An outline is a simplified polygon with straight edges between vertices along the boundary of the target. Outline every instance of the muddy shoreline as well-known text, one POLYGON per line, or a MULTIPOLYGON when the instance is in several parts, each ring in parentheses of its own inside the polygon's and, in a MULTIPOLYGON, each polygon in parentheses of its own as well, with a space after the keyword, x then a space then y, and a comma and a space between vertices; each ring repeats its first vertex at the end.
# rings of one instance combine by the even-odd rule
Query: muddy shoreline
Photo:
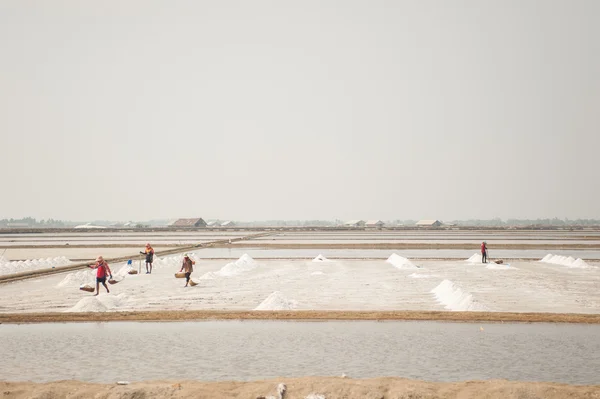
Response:
POLYGON ((563 323, 600 324, 600 314, 544 313, 490 312, 413 311, 258 311, 180 310, 176 311, 97 312, 77 313, 0 313, 0 324, 91 322, 145 321, 151 322, 195 321, 218 320, 271 320, 294 321, 362 320, 381 321, 435 321, 475 323, 480 322, 515 323, 563 323))
POLYGON ((90 397, 111 399, 132 398, 219 398, 223 399, 234 398, 263 399, 270 396, 276 397, 279 384, 285 384, 284 399, 324 398, 329 399, 339 398, 352 399, 413 399, 454 398, 469 399, 480 398, 497 399, 530 398, 560 399, 567 398, 600 398, 600 385, 583 386, 544 382, 527 382, 500 380, 452 382, 430 382, 391 377, 364 379, 356 379, 336 377, 303 377, 301 378, 282 378, 259 381, 244 381, 208 382, 184 380, 150 381, 129 383, 125 385, 88 383, 79 381, 61 381, 46 383, 20 382, 0 382, 0 389, 6 398, 83 398, 90 397))

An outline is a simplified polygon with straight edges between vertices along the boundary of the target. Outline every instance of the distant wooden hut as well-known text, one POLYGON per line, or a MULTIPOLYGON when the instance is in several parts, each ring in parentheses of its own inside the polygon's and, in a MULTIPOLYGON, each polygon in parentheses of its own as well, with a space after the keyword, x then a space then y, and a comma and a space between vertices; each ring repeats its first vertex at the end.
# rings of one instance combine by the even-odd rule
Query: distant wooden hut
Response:
POLYGON ((442 226, 442 222, 438 220, 421 220, 416 223, 416 226, 423 227, 438 227, 442 226))
POLYGON ((189 227, 187 228, 196 227, 206 227, 207 223, 201 218, 191 218, 189 219, 179 219, 174 222, 171 226, 174 227, 189 227))

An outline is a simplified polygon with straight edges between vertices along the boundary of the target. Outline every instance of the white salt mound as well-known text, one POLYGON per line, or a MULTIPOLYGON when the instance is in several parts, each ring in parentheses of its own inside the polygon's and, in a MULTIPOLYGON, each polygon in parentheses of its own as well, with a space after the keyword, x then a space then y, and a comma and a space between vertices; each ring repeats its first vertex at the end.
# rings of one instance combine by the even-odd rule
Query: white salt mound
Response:
POLYGON ((95 284, 95 275, 93 270, 85 270, 81 271, 67 274, 63 280, 56 285, 56 287, 75 287, 79 286, 83 284, 95 284))
MULTIPOLYGON (((128 296, 124 293, 117 295, 99 295, 97 298, 100 303, 105 306, 107 310, 112 310, 120 307, 126 304, 128 300, 128 296)), ((100 287, 101 291, 103 288, 101 285, 100 287)))
POLYGON ((105 312, 109 309, 95 296, 88 296, 81 299, 76 305, 69 309, 64 312, 105 312))
POLYGON ((114 269, 110 269, 113 270, 113 277, 124 278, 125 278, 129 275, 129 271, 133 270, 137 270, 137 268, 135 268, 131 265, 130 265, 125 264, 118 268, 119 269, 115 272, 114 273, 115 268, 116 270, 118 266, 117 264, 114 269))
POLYGON ((328 259, 321 254, 320 254, 311 261, 313 262, 329 262, 329 259, 328 259))
POLYGON ((217 272, 215 274, 219 276, 229 277, 241 274, 255 269, 258 265, 249 255, 245 254, 235 261, 236 262, 229 263, 223 267, 217 272))
MULTIPOLYGON (((177 255, 169 256, 160 258, 156 257, 154 259, 153 266, 153 270, 157 268, 174 268, 181 267, 184 257, 182 253, 177 255)), ((188 253, 188 254, 192 260, 196 260, 193 253, 188 253)), ((145 263, 141 264, 144 268, 145 263)))
POLYGON ((416 269, 419 267, 415 265, 408 259, 393 253, 386 261, 386 262, 391 264, 397 268, 400 269, 416 269))
POLYGON ((0 260, 0 275, 24 272, 41 269, 53 268, 70 264, 72 263, 69 258, 61 255, 60 257, 35 259, 30 259, 23 261, 9 261, 3 257, 0 260))
POLYGON ((542 263, 553 264, 565 266, 571 268, 592 268, 592 266, 588 264, 580 258, 576 259, 570 256, 568 257, 557 255, 548 254, 539 261, 542 263))
POLYGON ((309 395, 304 398, 307 399, 325 399, 327 398, 323 395, 317 394, 309 394, 309 395))
POLYGON ((275 291, 268 296, 261 304, 257 306, 254 310, 294 310, 297 306, 297 302, 293 300, 290 300, 284 297, 281 292, 275 291))
POLYGON ((314 271, 316 272, 312 272, 311 275, 324 275, 324 272, 320 271, 314 271))
POLYGON ((466 292, 449 280, 443 280, 440 284, 431 291, 435 296, 438 302, 443 305, 446 309, 454 311, 488 311, 487 307, 475 301, 473 297, 470 293, 466 292))
POLYGON ((470 258, 466 259, 466 262, 473 263, 481 263, 482 261, 482 255, 480 254, 474 253, 470 258))
POLYGON ((212 280, 217 278, 218 276, 216 273, 212 272, 208 272, 198 278, 200 280, 212 280))
POLYGON ((592 266, 588 264, 580 258, 577 258, 573 263, 571 267, 582 268, 591 268, 592 266))

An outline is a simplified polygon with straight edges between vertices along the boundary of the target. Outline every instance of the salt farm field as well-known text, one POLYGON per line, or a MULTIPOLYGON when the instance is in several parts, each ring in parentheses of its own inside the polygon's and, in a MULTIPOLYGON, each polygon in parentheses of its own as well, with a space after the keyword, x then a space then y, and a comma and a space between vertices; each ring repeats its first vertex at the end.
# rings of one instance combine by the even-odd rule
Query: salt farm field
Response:
POLYGON ((37 382, 0 382, 3 391, 21 397, 66 397, 74 392, 81 397, 259 397, 271 394, 281 381, 288 384, 290 398, 477 397, 590 397, 598 392, 598 386, 564 384, 597 384, 597 325, 542 323, 531 324, 412 322, 349 321, 331 322, 332 313, 373 312, 431 311, 469 321, 469 315, 518 315, 514 320, 532 321, 530 312, 548 317, 545 321, 560 322, 574 316, 579 324, 600 314, 600 248, 594 234, 569 232, 515 233, 505 232, 381 232, 277 232, 273 241, 244 231, 231 235, 188 235, 180 244, 203 243, 203 248, 185 249, 197 262, 192 277, 197 286, 184 288, 185 280, 173 277, 182 262, 184 248, 166 247, 160 235, 137 235, 135 242, 153 242, 157 251, 152 274, 129 274, 130 269, 139 269, 139 249, 127 234, 61 237, 63 245, 50 245, 44 235, 26 237, 18 249, 6 244, 0 263, 0 328, 7 339, 0 372, 0 380, 25 380, 37 382), (310 311, 324 314, 326 322, 238 321, 209 320, 174 323, 62 323, 108 316, 113 320, 144 314, 161 321, 163 315, 206 313, 208 318, 222 317, 214 310, 250 315, 288 314, 288 319, 299 319, 310 311), (96 297, 79 289, 82 284, 94 285, 94 273, 77 261, 98 256, 129 256, 134 262, 109 261, 118 282, 96 297), (503 258, 503 264, 482 264, 478 254, 480 236, 487 240, 493 259, 503 258), (423 248, 423 242, 460 242, 455 249, 423 248), (21 271, 33 271, 35 277, 7 282, 1 280, 21 271), (277 380, 254 382, 218 382, 219 386, 199 381, 261 379, 277 376, 277 380), (107 356, 94 356, 99 340, 107 339, 107 356), (54 274, 39 275, 68 265, 74 269, 54 274), (370 248, 372 242, 392 243, 389 248, 370 248), (284 239, 289 241, 283 249, 269 243, 284 239), (517 247, 522 241, 535 244, 532 250, 517 247), (28 324, 45 318, 59 323, 28 324), (587 244, 585 248, 569 246, 571 242, 587 244), (53 251, 50 256, 35 256, 43 251, 53 251), (131 381, 129 385, 114 385, 119 380, 131 381), (394 249, 393 242, 409 242, 394 249), (75 242, 87 244, 68 249, 75 242), (113 247, 114 243, 127 242, 125 246, 113 247), (326 379, 312 375, 339 376, 326 379), (387 375, 391 378, 361 379, 387 375), (338 378, 348 372, 350 379, 338 378))
MULTIPOLYGON (((186 281, 173 276, 181 264, 182 254, 160 256, 159 250, 153 274, 128 275, 125 262, 111 263, 114 274, 122 281, 112 286, 110 295, 102 288, 98 298, 79 290, 81 284, 93 284, 93 273, 87 269, 34 278, 0 285, 0 313, 46 312, 96 312, 174 310, 427 310, 518 312, 600 313, 600 262, 585 257, 586 250, 563 250, 557 243, 556 251, 565 257, 544 258, 550 262, 538 262, 552 250, 539 251, 539 259, 507 259, 503 265, 482 265, 475 255, 471 261, 466 260, 478 252, 478 246, 467 242, 456 259, 437 260, 412 258, 399 250, 379 250, 378 259, 318 258, 320 252, 328 256, 328 250, 303 248, 304 258, 286 256, 289 250, 269 249, 266 237, 250 241, 263 242, 271 260, 244 254, 243 248, 228 249, 211 248, 194 250, 193 255, 197 262, 192 277, 198 286, 182 288, 186 281), (219 255, 227 259, 202 259, 211 251, 220 251, 219 255), (580 257, 588 260, 575 262, 580 257)), ((290 240, 308 240, 314 242, 331 240, 353 242, 368 240, 384 241, 403 236, 426 240, 429 233, 436 241, 461 236, 485 235, 493 255, 494 238, 517 241, 524 239, 535 242, 536 233, 510 232, 385 232, 278 232, 276 238, 284 235, 290 240)), ((574 239, 583 240, 596 236, 596 232, 542 232, 537 239, 541 241, 556 240, 560 242, 574 239)), ((13 273, 20 267, 36 269, 57 265, 65 260, 56 258, 25 262, 20 265, 4 260, 5 274, 9 264, 13 273)), ((245 232, 220 236, 213 232, 210 236, 197 234, 198 242, 208 242, 200 237, 219 238, 240 238, 249 235, 245 232)), ((103 239, 112 241, 129 240, 125 233, 115 238, 103 233, 103 239)), ((83 249, 100 254, 104 254, 106 248, 83 249)), ((133 247, 130 251, 136 269, 138 261, 133 247)), ((344 253, 343 249, 335 248, 334 254, 344 253)), ((153 233, 153 238, 160 242, 160 237, 153 233)))

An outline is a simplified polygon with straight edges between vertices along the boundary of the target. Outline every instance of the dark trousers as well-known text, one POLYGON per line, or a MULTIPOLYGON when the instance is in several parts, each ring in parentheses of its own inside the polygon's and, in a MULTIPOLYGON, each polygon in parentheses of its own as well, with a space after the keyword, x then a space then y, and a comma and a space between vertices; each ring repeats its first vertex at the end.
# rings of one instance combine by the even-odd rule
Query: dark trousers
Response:
POLYGON ((482 253, 482 263, 487 263, 487 252, 485 251, 483 252, 482 253))
POLYGON ((186 274, 185 272, 186 282, 189 282, 190 278, 191 272, 187 272, 186 274))

